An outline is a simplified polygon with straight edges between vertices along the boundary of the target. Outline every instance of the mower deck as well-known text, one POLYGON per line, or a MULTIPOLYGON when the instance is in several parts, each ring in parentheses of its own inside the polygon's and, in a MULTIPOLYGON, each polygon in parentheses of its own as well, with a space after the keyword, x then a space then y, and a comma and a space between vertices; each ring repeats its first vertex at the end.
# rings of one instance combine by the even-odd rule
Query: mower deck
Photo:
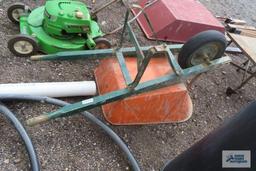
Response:
POLYGON ((28 57, 36 54, 40 51, 49 54, 65 51, 70 51, 94 49, 111 48, 111 43, 107 39, 102 37, 103 33, 97 23, 97 16, 88 9, 87 5, 80 1, 62 0, 57 0, 53 1, 46 1, 44 6, 38 7, 32 10, 26 5, 23 3, 14 3, 8 7, 7 14, 9 20, 20 26, 20 34, 14 35, 8 42, 8 48, 14 55, 22 57, 28 57))
POLYGON ((20 19, 20 30, 21 34, 31 35, 32 37, 36 38, 37 41, 41 51, 47 53, 51 54, 52 53, 56 53, 62 51, 64 51, 84 50, 87 44, 91 42, 88 42, 92 40, 95 38, 102 36, 103 33, 101 31, 98 25, 95 21, 91 21, 91 33, 88 39, 86 39, 82 36, 78 35, 69 35, 65 37, 58 36, 52 36, 46 33, 43 28, 44 13, 45 7, 43 6, 37 8, 31 12, 29 16, 22 16, 20 19))

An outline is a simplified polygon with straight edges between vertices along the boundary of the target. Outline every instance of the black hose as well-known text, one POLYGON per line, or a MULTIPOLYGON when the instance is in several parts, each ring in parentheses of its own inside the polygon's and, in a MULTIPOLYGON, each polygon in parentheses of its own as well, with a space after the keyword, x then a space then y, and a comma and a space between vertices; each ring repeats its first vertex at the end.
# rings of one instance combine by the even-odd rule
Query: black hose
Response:
POLYGON ((26 147, 26 149, 28 153, 31 165, 31 167, 32 171, 40 171, 40 167, 38 158, 34 147, 31 140, 22 124, 20 122, 16 117, 7 107, 0 103, 0 113, 2 113, 13 125, 17 132, 18 132, 26 147))
MULTIPOLYGON (((131 152, 127 146, 119 136, 109 127, 96 117, 92 114, 88 112, 83 112, 82 115, 88 119, 88 120, 97 125, 110 136, 115 143, 120 147, 127 157, 133 170, 136 171, 140 171, 140 169, 138 163, 131 152)), ((44 102, 55 105, 61 106, 65 106, 69 104, 70 103, 64 102, 64 101, 48 97, 42 96, 22 95, 1 94, 0 94, 0 101, 17 100, 24 100, 33 101, 44 102)))

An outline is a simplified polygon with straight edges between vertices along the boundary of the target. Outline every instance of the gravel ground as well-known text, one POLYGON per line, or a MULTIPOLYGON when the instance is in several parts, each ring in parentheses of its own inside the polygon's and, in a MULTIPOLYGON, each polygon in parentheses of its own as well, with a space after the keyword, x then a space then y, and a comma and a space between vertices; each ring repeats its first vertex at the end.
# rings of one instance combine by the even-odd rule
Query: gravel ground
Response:
MULTIPOLYGON (((225 92, 226 88, 231 85, 233 86, 238 85, 242 74, 237 72, 230 64, 216 70, 209 72, 200 77, 195 83, 190 93, 193 101, 194 111, 192 118, 188 122, 177 124, 166 124, 142 126, 111 126, 126 142, 138 160, 143 170, 157 170, 162 167, 167 160, 171 159, 189 147, 234 114, 253 100, 256 94, 255 79, 247 85, 237 94, 230 97, 226 97, 225 92)), ((55 120, 48 123, 27 129, 34 143, 40 159, 42 170, 49 171, 72 170, 130 170, 129 166, 126 159, 118 147, 98 128, 84 119, 81 115, 73 117, 55 120)), ((0 57, 1 61, 0 74, 0 83, 59 81, 93 80, 93 70, 99 61, 90 61, 32 62, 25 58, 16 57, 11 54, 6 47, 7 41, 10 36, 18 33, 18 27, 9 22, 5 14, 6 7, 15 0, 2 2, 0 9, 0 57)), ((24 147, 17 134, 4 117, 0 117, 0 149, 0 170, 7 171, 24 170, 29 170, 28 158, 24 147)), ((254 26, 256 21, 255 15, 256 5, 255 0, 241 0, 237 1, 229 0, 201 0, 214 14, 222 16, 229 16, 244 19, 254 26)), ((27 119, 42 113, 54 110, 57 107, 42 104, 17 102, 7 104, 13 111, 17 113, 17 117, 23 122, 27 119)), ((122 23, 124 13, 124 9, 120 3, 118 3, 99 14, 99 20, 105 32, 110 31, 122 23)), ((140 30, 136 26, 136 31, 142 45, 153 44, 154 42, 146 40, 140 30)), ((103 120, 100 107, 90 111, 103 120)), ((241 62, 245 59, 242 55, 233 58, 237 62, 241 62)), ((110 38, 115 45, 118 35, 112 35, 110 38)), ((72 99, 63 99, 71 102, 78 101, 80 98, 72 99)), ((105 1, 99 1, 91 7, 97 6, 105 1)), ((33 6, 33 1, 26 1, 28 4, 33 6)))

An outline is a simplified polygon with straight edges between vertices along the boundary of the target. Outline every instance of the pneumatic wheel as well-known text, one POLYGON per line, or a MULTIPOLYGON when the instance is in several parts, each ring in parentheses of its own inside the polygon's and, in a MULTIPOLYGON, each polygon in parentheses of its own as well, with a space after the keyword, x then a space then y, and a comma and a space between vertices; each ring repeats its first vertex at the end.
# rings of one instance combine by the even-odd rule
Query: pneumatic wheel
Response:
POLYGON ((27 12, 29 13, 32 11, 29 8, 29 7, 22 3, 16 3, 12 4, 12 5, 8 7, 7 11, 7 15, 10 21, 11 20, 13 23, 18 24, 19 24, 20 17, 25 14, 26 10, 27 7, 27 12))
POLYGON ((96 44, 95 50, 96 49, 107 49, 111 48, 111 45, 110 41, 105 38, 101 37, 99 38, 94 39, 94 40, 96 44))
POLYGON ((33 37, 26 35, 14 35, 8 42, 8 48, 14 55, 22 57, 29 57, 37 53, 39 49, 37 42, 33 37))
POLYGON ((224 35, 220 32, 213 30, 208 30, 210 31, 205 31, 198 34, 194 36, 189 40, 185 43, 180 52, 178 58, 178 62, 180 66, 184 69, 187 68, 204 63, 206 63, 215 59, 222 57, 225 51, 226 47, 226 39, 224 35))

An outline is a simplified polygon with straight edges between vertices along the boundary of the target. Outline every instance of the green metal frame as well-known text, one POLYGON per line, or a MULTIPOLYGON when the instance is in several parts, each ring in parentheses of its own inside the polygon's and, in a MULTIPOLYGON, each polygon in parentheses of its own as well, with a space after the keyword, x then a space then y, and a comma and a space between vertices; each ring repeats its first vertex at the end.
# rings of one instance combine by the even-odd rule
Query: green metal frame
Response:
POLYGON ((111 56, 116 56, 118 61, 124 78, 126 83, 126 88, 115 91, 101 95, 76 103, 66 106, 54 112, 46 114, 31 119, 26 122, 30 125, 34 125, 48 120, 72 115, 79 112, 91 109, 95 107, 103 105, 112 102, 116 101, 135 95, 149 91, 172 85, 181 82, 183 80, 195 75, 205 72, 220 65, 230 62, 232 60, 228 57, 223 57, 210 62, 211 63, 202 64, 185 69, 182 69, 175 58, 172 51, 179 49, 183 46, 181 45, 162 45, 150 47, 141 47, 132 29, 131 25, 128 21, 129 14, 130 10, 127 10, 125 21, 124 29, 123 30, 119 47, 116 49, 90 50, 91 51, 64 52, 57 53, 56 55, 35 56, 31 59, 38 60, 55 60, 78 59, 99 59, 111 56), (169 61, 170 67, 173 69, 174 73, 168 74, 164 76, 148 81, 140 83, 141 78, 147 67, 149 62, 152 57, 160 53, 165 54, 169 61), (128 71, 125 61, 124 56, 134 55, 135 53, 137 57, 137 61, 138 69, 137 74, 134 80, 132 80, 128 71), (134 48, 122 48, 123 39, 126 29, 128 32, 131 40, 134 45, 134 48))

